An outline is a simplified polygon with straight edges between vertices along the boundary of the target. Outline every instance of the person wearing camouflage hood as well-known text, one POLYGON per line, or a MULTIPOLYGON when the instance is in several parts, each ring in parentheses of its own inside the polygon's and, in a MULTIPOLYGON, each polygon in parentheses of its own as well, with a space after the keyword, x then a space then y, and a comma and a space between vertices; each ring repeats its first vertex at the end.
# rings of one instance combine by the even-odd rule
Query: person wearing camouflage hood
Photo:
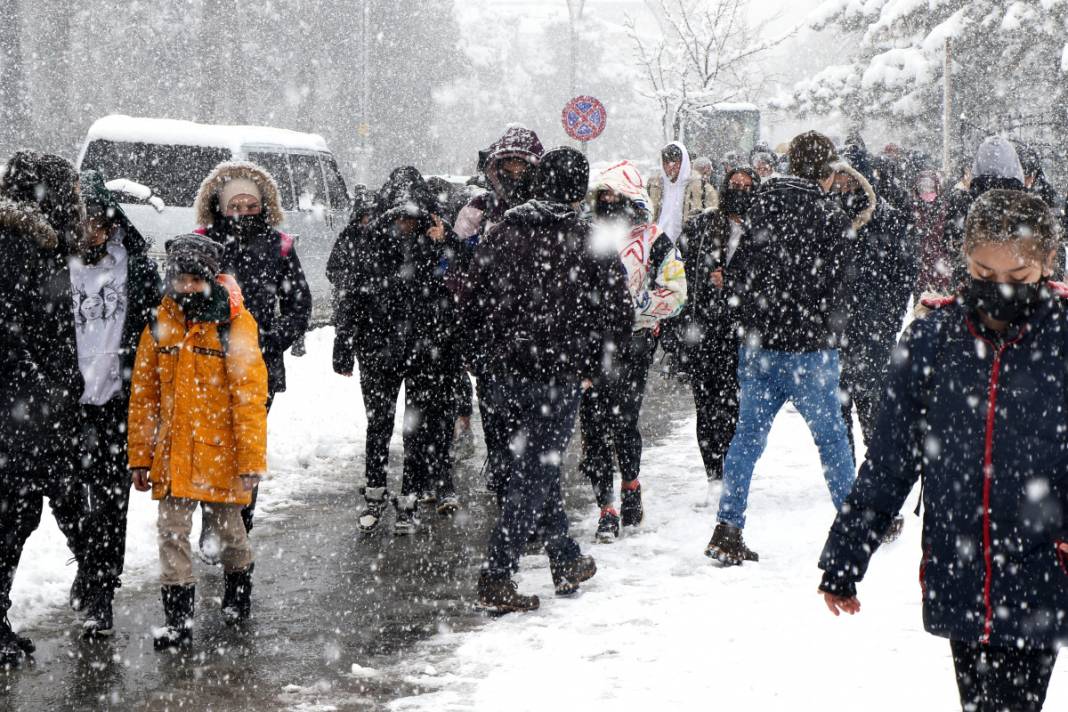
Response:
POLYGON ((85 386, 78 364, 68 257, 80 247, 84 212, 79 194, 77 174, 69 162, 57 156, 20 151, 12 156, 0 181, 0 297, 0 373, 4 374, 0 382, 0 667, 15 665, 35 651, 31 641, 14 633, 7 617, 11 588, 25 542, 40 522, 44 497, 48 497, 53 513, 72 550, 80 548, 75 500, 71 495, 78 403, 85 386))
POLYGON ((79 467, 76 471, 79 531, 84 545, 77 550, 78 570, 70 597, 72 608, 87 610, 84 626, 85 637, 108 635, 112 629, 112 600, 123 570, 130 482, 126 466, 126 421, 130 392, 130 382, 138 340, 161 300, 161 282, 155 265, 148 255, 148 244, 132 225, 98 173, 86 170, 81 176, 81 188, 87 211, 85 238, 79 251, 68 258, 79 365, 86 386, 80 395, 79 467))

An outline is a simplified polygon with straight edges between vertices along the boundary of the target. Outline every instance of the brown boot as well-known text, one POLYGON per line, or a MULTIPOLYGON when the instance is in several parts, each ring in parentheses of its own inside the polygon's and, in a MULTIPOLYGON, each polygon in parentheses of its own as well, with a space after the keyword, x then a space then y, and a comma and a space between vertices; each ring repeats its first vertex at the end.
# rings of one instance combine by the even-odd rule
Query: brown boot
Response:
POLYGON ((581 555, 574 560, 561 564, 550 564, 556 595, 570 595, 577 592, 581 583, 590 579, 596 574, 597 568, 594 560, 591 556, 581 555))
POLYGON ((718 561, 725 566, 741 565, 744 561, 759 562, 759 555, 747 547, 743 541, 741 529, 725 523, 718 523, 710 540, 705 550, 705 555, 718 561))
POLYGON ((493 613, 500 614, 505 614, 513 612, 525 612, 537 610, 541 604, 538 596, 524 596, 518 592, 517 584, 510 577, 495 577, 483 572, 479 579, 477 589, 480 607, 493 613))

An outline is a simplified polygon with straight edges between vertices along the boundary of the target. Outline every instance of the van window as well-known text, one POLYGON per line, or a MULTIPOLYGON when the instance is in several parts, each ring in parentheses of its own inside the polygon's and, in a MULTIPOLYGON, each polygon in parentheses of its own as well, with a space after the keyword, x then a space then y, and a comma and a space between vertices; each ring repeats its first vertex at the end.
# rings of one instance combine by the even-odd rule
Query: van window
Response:
POLYGON ((338 169, 336 162, 333 156, 329 154, 322 154, 321 156, 331 205, 332 209, 347 211, 350 207, 350 202, 344 180, 338 169))
POLYGON ((265 169, 275 180, 278 186, 283 210, 291 211, 295 209, 295 204, 289 168, 285 153, 251 151, 247 153, 248 160, 265 169))
POLYGON ((305 203, 327 205, 327 201, 323 173, 318 156, 313 154, 290 153, 289 158, 293 176, 294 186, 299 206, 305 203))
POLYGON ((149 187, 169 206, 192 207, 201 183, 218 164, 231 158, 231 152, 227 149, 211 147, 120 142, 99 139, 88 143, 80 168, 97 170, 107 181, 124 178, 149 187))

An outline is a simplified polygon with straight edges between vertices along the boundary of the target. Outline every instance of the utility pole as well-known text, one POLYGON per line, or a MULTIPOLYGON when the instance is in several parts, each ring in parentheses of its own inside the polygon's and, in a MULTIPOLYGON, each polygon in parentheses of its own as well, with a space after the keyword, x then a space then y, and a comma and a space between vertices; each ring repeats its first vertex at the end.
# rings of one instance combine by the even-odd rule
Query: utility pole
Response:
POLYGON ((360 159, 357 172, 360 182, 366 185, 370 177, 371 146, 370 141, 370 63, 371 59, 370 42, 370 9, 368 0, 364 0, 362 5, 361 40, 361 51, 362 59, 361 76, 360 123, 357 129, 360 139, 359 155, 360 159))
MULTIPOLYGON (((569 100, 577 96, 577 37, 578 25, 582 16, 585 0, 567 0, 569 15, 569 100)), ((587 153, 587 142, 580 142, 583 154, 587 153)))
POLYGON ((943 114, 943 167, 944 175, 949 176, 952 170, 955 113, 952 62, 952 49, 951 40, 947 37, 945 41, 944 51, 943 90, 944 109, 943 114))

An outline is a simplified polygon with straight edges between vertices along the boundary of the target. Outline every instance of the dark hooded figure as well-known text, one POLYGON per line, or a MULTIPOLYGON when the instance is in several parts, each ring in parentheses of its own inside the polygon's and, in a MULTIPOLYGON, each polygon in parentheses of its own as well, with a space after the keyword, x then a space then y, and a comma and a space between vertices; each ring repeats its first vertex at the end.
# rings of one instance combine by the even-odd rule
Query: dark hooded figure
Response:
POLYGON ((7 618, 11 588, 25 541, 40 523, 44 496, 48 497, 58 524, 74 552, 82 549, 77 523, 77 500, 73 495, 73 457, 77 451, 78 403, 85 388, 78 361, 68 257, 80 248, 84 210, 79 195, 77 174, 69 162, 57 156, 20 151, 12 156, 0 181, 0 238, 5 246, 0 252, 0 341, 0 420, 0 667, 16 664, 35 650, 31 641, 14 633, 7 618))
POLYGON ((962 190, 956 190, 951 193, 948 203, 944 232, 946 242, 953 258, 951 287, 956 288, 966 277, 966 270, 962 255, 966 219, 975 200, 990 190, 999 189, 1025 191, 1025 175, 1015 147, 1006 139, 999 136, 991 136, 984 140, 978 148, 971 170, 971 177, 962 190))
POLYGON ((460 366, 455 336, 456 318, 453 298, 445 284, 444 264, 455 245, 455 235, 438 214, 439 205, 419 172, 411 166, 395 169, 378 194, 378 208, 366 229, 347 276, 348 288, 341 294, 335 316, 334 371, 342 375, 352 375, 357 360, 367 420, 365 507, 357 521, 362 532, 375 531, 385 512, 388 499, 386 470, 397 399, 402 382, 405 387, 404 465, 400 496, 393 499, 396 510, 395 535, 411 534, 417 529, 416 506, 421 494, 437 500, 437 511, 448 516, 460 506, 452 483, 450 443, 454 410, 453 379, 460 366))
POLYGON ((87 210, 83 248, 69 258, 78 358, 85 387, 80 395, 79 466, 76 471, 80 536, 84 545, 75 550, 79 568, 70 596, 72 608, 85 608, 84 636, 93 637, 112 633, 112 599, 123 572, 130 479, 127 467, 127 417, 133 368, 139 337, 161 301, 161 280, 155 264, 148 254, 148 244, 124 213, 98 173, 87 170, 81 174, 81 191, 87 210))
MULTIPOLYGON (((536 169, 544 148, 535 131, 513 125, 488 150, 479 152, 479 164, 490 190, 474 197, 459 211, 455 223, 455 233, 461 242, 449 262, 448 279, 451 288, 457 295, 464 290, 472 256, 483 235, 504 217, 505 211, 522 204, 533 197, 536 169)), ((500 493, 508 456, 508 445, 479 386, 479 405, 488 457, 488 488, 500 493)), ((457 441, 470 440, 470 379, 466 372, 459 370, 454 377, 454 391, 458 394, 460 402, 456 431, 457 441)))
POLYGON ((697 413, 697 435, 707 478, 710 482, 722 480, 724 458, 733 436, 738 414, 738 385, 737 372, 739 340, 737 325, 731 313, 726 286, 733 256, 748 233, 747 217, 753 196, 762 181, 755 170, 747 166, 729 169, 721 186, 719 208, 706 210, 686 223, 684 234, 688 248, 685 255, 688 295, 684 350, 697 413))
MULTIPOLYGON (((309 325, 312 308, 311 292, 298 256, 294 239, 278 229, 284 218, 277 184, 271 175, 261 167, 252 163, 235 161, 219 164, 200 186, 195 202, 196 219, 201 226, 197 231, 224 246, 222 271, 233 276, 241 289, 246 307, 257 322, 262 354, 268 369, 268 412, 276 394, 286 390, 284 353, 303 336, 309 325)), ((258 490, 253 491, 252 503, 242 512, 247 531, 251 531, 258 490)))
POLYGON ((630 334, 633 309, 623 269, 613 247, 598 254, 591 241, 589 224, 580 218, 575 205, 585 196, 589 174, 587 159, 572 148, 557 148, 546 153, 539 166, 538 198, 505 213, 503 221, 487 233, 475 253, 468 289, 462 298, 462 324, 486 398, 495 411, 507 442, 523 442, 525 447, 509 449, 497 524, 490 537, 487 561, 477 587, 481 606, 500 613, 538 608, 538 597, 520 595, 511 577, 536 526, 541 530, 557 595, 571 594, 597 570, 591 557, 581 555, 579 545, 569 535, 560 487, 560 462, 574 428, 583 381, 612 368, 611 358, 630 334))

